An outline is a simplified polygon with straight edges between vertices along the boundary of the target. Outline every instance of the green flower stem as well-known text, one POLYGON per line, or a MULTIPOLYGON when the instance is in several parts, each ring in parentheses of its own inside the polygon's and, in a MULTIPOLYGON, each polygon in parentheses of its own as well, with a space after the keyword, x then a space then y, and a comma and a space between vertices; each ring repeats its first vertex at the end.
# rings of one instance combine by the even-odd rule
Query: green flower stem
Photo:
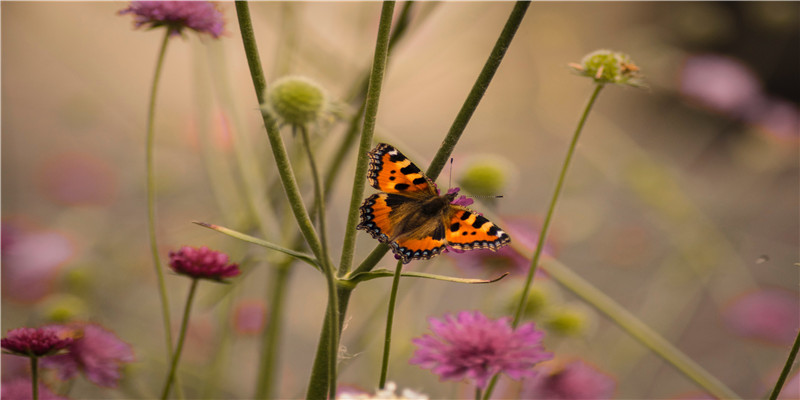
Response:
POLYGON ((335 327, 331 325, 332 319, 328 317, 331 309, 327 308, 313 365, 306 395, 306 399, 310 400, 325 399, 329 394, 331 390, 335 390, 336 386, 336 382, 331 381, 327 366, 331 363, 329 358, 331 354, 328 347, 330 340, 331 331, 336 330, 336 334, 340 334, 342 329, 345 314, 353 288, 351 285, 344 286, 340 280, 337 289, 337 298, 339 311, 338 316, 338 323, 335 327))
POLYGON ((786 379, 790 373, 798 352, 800 349, 800 331, 798 331, 796 338, 787 358, 787 360, 775 385, 769 397, 769 400, 776 400, 781 391, 786 379))
POLYGON ((258 379, 256 383, 255 398, 260 399, 268 399, 275 398, 273 391, 273 382, 275 378, 275 365, 277 361, 278 341, 285 308, 284 303, 286 288, 293 261, 292 259, 288 259, 276 267, 271 280, 272 284, 270 290, 271 298, 269 304, 270 310, 264 331, 262 335, 262 349, 260 357, 258 379))
POLYGON ((319 261, 307 253, 303 253, 283 247, 267 241, 227 228, 220 226, 203 222, 195 221, 192 223, 211 229, 232 237, 270 249, 281 252, 292 257, 305 262, 317 269, 320 268, 319 261))
POLYGON ((175 379, 177 368, 184 343, 189 320, 191 307, 196 293, 196 289, 198 285, 199 279, 195 278, 192 281, 186 303, 180 329, 177 345, 171 363, 162 394, 161 399, 164 400, 168 397, 170 390, 175 379))
MULTIPOLYGON (((588 116, 600 92, 604 86, 603 84, 597 84, 585 107, 572 138, 554 191, 549 206, 538 240, 532 259, 519 302, 516 309, 512 323, 513 329, 518 326, 526 306, 528 296, 544 245, 548 229, 565 180, 566 174, 575 150, 580 134, 588 116)), ((495 374, 491 380, 484 395, 484 399, 489 400, 500 374, 495 374)))
MULTIPOLYGON (((269 113, 262 113, 264 123, 277 168, 284 190, 292 211, 305 240, 315 257, 324 263, 324 258, 322 254, 322 245, 310 219, 299 190, 289 158, 275 120, 269 113)), ((258 50, 250 18, 248 2, 244 1, 236 1, 235 5, 245 51, 254 87, 259 104, 263 103, 264 91, 266 87, 266 80, 260 63, 258 50)))
MULTIPOLYGON (((466 99, 444 139, 440 148, 437 152, 426 171, 426 176, 435 181, 450 157, 454 148, 483 97, 518 29, 529 6, 530 1, 518 1, 515 5, 489 56, 466 99)), ((379 244, 370 254, 353 272, 354 274, 371 271, 390 248, 384 244, 379 244)), ((363 171, 357 170, 357 175, 363 188, 366 171, 366 164, 363 171)), ((362 150, 363 157, 366 163, 366 150, 362 150)), ((340 270, 340 275, 345 273, 340 270)))
POLYGON ((383 79, 388 56, 388 47, 392 20, 395 1, 384 1, 382 8, 374 55, 372 70, 370 77, 365 109, 363 125, 359 147, 350 204, 343 243, 341 259, 339 265, 339 275, 343 276, 350 270, 355 250, 356 228, 359 216, 359 207, 362 201, 366 183, 364 178, 368 168, 368 158, 367 154, 371 148, 383 79))
POLYGON ((156 272, 164 326, 168 357, 172 357, 173 353, 169 304, 162 265, 159 257, 156 232, 155 197, 156 186, 155 181, 154 148, 154 128, 157 91, 170 34, 169 30, 165 30, 156 64, 149 102, 147 121, 146 148, 146 175, 147 197, 148 227, 150 248, 156 272))
POLYGON ((30 356, 30 362, 32 378, 32 396, 33 400, 38 400, 38 357, 34 356, 30 356))
POLYGON ((476 386, 475 393, 475 400, 480 400, 482 396, 480 387, 476 386))
POLYGON ((391 344, 391 337, 392 329, 395 307, 400 280, 403 264, 401 260, 397 262, 393 279, 386 320, 386 324, 384 344, 383 354, 379 384, 379 388, 383 389, 385 386, 388 370, 388 363, 391 344))

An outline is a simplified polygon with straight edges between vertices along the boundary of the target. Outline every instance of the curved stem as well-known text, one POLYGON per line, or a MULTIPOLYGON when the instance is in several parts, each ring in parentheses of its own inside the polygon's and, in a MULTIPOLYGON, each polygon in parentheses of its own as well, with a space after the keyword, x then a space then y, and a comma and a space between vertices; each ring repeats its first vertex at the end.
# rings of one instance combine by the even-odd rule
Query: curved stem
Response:
POLYGON ((176 345, 175 353, 172 358, 170 369, 162 393, 161 399, 164 400, 168 397, 171 387, 175 379, 177 368, 185 340, 186 333, 190 316, 190 312, 198 284, 199 279, 193 277, 187 298, 180 329, 177 346, 176 345))
POLYGON ((167 46, 170 36, 169 30, 165 30, 156 65, 149 102, 147 121, 146 146, 146 176, 148 223, 149 241, 152 257, 156 272, 164 326, 168 357, 172 357, 173 351, 171 329, 171 319, 163 269, 158 253, 157 238, 156 234, 155 195, 156 186, 155 181, 154 148, 154 129, 155 107, 157 95, 157 90, 167 46))
POLYGON ((769 397, 769 400, 774 400, 778 397, 787 377, 791 370, 798 352, 800 349, 800 330, 795 339, 793 346, 790 351, 789 355, 778 379, 769 397))
POLYGON ((38 357, 34 356, 30 356, 30 362, 32 378, 32 396, 33 400, 38 400, 38 357))
POLYGON ((385 334, 383 355, 379 385, 380 390, 384 388, 386 382, 388 370, 388 363, 391 344, 391 337, 392 329, 395 307, 399 285, 403 265, 402 261, 398 261, 393 279, 387 314, 385 334))

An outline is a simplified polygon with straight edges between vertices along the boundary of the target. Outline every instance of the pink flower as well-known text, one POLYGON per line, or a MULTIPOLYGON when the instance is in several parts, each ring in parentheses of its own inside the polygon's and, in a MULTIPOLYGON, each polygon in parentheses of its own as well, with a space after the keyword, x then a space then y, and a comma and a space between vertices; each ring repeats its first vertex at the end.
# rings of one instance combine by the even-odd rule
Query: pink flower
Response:
POLYGON ((51 327, 33 328, 28 328, 24 327, 11 330, 8 332, 7 336, 0 341, 2 348, 16 355, 31 357, 42 357, 54 354, 60 350, 67 348, 73 342, 73 338, 68 335, 64 335, 59 331, 51 327))
MULTIPOLYGON (((32 399, 32 384, 30 379, 26 378, 21 378, 10 381, 4 381, 0 387, 0 398, 7 400, 25 400, 32 399)), ((40 382, 39 383, 38 396, 39 400, 66 400, 66 398, 58 396, 51 391, 47 386, 40 382)))
POLYGON ((738 334, 745 337, 764 340, 776 344, 782 345, 791 344, 795 337, 800 323, 800 301, 796 293, 772 289, 774 290, 762 290, 746 294, 738 298, 726 308, 724 315, 726 323, 738 334))
POLYGON ((65 326, 53 326, 63 332, 74 332, 80 337, 69 346, 69 353, 50 357, 42 360, 42 366, 46 368, 53 368, 57 370, 60 379, 67 380, 74 378, 79 371, 83 372, 89 381, 100 386, 116 388, 121 377, 121 364, 133 362, 134 358, 131 346, 121 340, 113 333, 96 324, 77 324, 65 326))
POLYGON ((259 300, 252 300, 250 301, 243 301, 235 308, 234 315, 234 327, 237 332, 244 335, 255 335, 261 332, 265 324, 265 306, 263 302, 259 300))
POLYGON ((520 397, 524 399, 550 399, 554 400, 591 399, 610 399, 615 391, 616 383, 612 378, 581 361, 575 361, 558 370, 547 373, 541 373, 533 378, 525 381, 522 392, 520 397))
POLYGON ((204 1, 132 1, 127 9, 121 10, 119 14, 133 13, 135 17, 135 24, 136 28, 146 25, 151 29, 164 26, 174 35, 180 35, 185 27, 200 33, 207 33, 217 39, 224 31, 224 21, 221 13, 212 2, 204 1))
POLYGON ((523 324, 515 330, 511 328, 509 317, 491 320, 478 311, 469 312, 465 311, 455 315, 446 315, 443 320, 429 318, 430 328, 436 336, 426 335, 412 340, 418 347, 410 362, 426 369, 430 369, 444 380, 457 380, 468 378, 475 381, 478 387, 485 388, 490 378, 495 374, 503 372, 514 379, 536 375, 532 368, 537 363, 552 358, 552 354, 545 352, 541 342, 544 333, 535 329, 535 325, 531 323, 523 324))
POLYGON ((712 54, 693 55, 685 61, 681 75, 680 90, 683 94, 714 110, 735 116, 744 116, 762 97, 761 87, 760 83, 753 72, 739 61, 724 56, 712 54))
POLYGON ((184 246, 178 252, 170 252, 170 266, 176 273, 188 276, 197 279, 205 279, 221 281, 225 278, 234 277, 241 273, 237 264, 228 264, 228 257, 226 254, 209 249, 205 246, 198 248, 188 246, 184 246))

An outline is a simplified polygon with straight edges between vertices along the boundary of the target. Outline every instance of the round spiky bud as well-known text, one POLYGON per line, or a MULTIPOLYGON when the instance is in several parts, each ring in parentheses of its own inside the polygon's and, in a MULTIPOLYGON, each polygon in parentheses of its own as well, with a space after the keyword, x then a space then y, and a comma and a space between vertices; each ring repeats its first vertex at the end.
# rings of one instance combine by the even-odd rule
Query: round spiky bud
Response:
POLYGON ((267 90, 265 98, 265 104, 262 104, 262 112, 271 113, 284 123, 297 126, 309 124, 319 119, 325 110, 327 102, 327 95, 320 85, 307 78, 294 76, 288 76, 275 81, 267 90))
POLYGON ((639 68, 633 62, 627 54, 605 50, 597 50, 585 56, 580 63, 570 63, 569 66, 572 70, 580 75, 592 78, 598 84, 614 84, 627 85, 635 87, 643 87, 644 83, 640 79, 639 68))
POLYGON ((490 196, 499 195, 510 183, 516 179, 517 172, 513 165, 506 159, 500 156, 487 155, 477 157, 471 160, 466 168, 463 172, 459 182, 462 188, 473 195, 480 196, 490 196))

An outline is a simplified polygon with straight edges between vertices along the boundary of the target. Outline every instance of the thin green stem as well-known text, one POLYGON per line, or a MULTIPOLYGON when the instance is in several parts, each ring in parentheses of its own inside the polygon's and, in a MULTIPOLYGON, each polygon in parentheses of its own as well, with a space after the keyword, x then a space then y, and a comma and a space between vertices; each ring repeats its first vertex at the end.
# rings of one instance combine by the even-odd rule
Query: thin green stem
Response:
POLYGON ((154 129, 156 102, 158 85, 163 67, 167 45, 171 34, 167 28, 164 34, 156 64, 149 102, 147 121, 146 146, 146 176, 148 223, 149 241, 152 257, 156 272, 164 327, 167 352, 167 357, 171 358, 173 353, 169 304, 163 270, 158 252, 156 231, 155 192, 156 190, 154 156, 154 129))
POLYGON ((247 1, 240 0, 236 0, 235 5, 238 21, 248 64, 259 105, 264 103, 264 91, 266 88, 266 81, 261 64, 249 10, 249 5, 247 1))
POLYGON ((328 315, 331 311, 330 306, 326 310, 326 314, 317 347, 316 354, 309 381, 306 398, 310 400, 323 399, 336 389, 336 382, 331 381, 329 371, 327 367, 329 365, 331 354, 329 346, 330 340, 330 335, 335 335, 340 336, 350 296, 353 290, 353 286, 341 286, 341 284, 337 286, 338 316, 338 321, 334 326, 332 319, 328 315))
POLYGON ((324 207, 325 201, 325 195, 313 152, 312 152, 309 134, 306 126, 293 127, 293 132, 299 128, 301 134, 312 177, 314 188, 314 207, 316 210, 316 218, 318 222, 318 229, 321 245, 322 252, 323 256, 327 261, 320 260, 323 265, 326 263, 331 264, 329 254, 326 230, 326 219, 324 207))
POLYGON ((363 123, 351 198, 343 243, 341 259, 339 265, 340 276, 345 275, 350 269, 354 255, 356 234, 356 227, 359 216, 359 207, 361 203, 366 183, 364 178, 367 172, 368 164, 367 154, 371 148, 382 85, 388 57, 388 47, 395 1, 384 1, 382 8, 374 55, 372 70, 370 76, 363 123))
POLYGON ((791 370, 799 350, 800 350, 800 331, 798 331, 796 338, 787 358, 786 362, 776 383, 769 397, 769 400, 776 400, 781 391, 784 384, 791 370))
POLYGON ((482 396, 481 394, 482 392, 480 387, 476 386, 475 392, 475 396, 474 399, 476 400, 480 400, 482 396))
POLYGON ((30 356, 30 362, 32 378, 32 394, 33 400, 38 400, 38 391, 39 387, 38 382, 38 357, 34 356, 30 356))
POLYGON ((191 307, 196 293, 196 289, 198 285, 199 279, 193 277, 184 311, 179 334, 178 341, 171 363, 162 394, 161 399, 164 400, 168 397, 170 390, 175 379, 177 368, 185 340, 186 333, 190 316, 191 307))
MULTIPOLYGON (((425 174, 434 181, 441 172, 462 134, 484 95, 517 31, 530 4, 530 1, 518 1, 515 5, 486 62, 443 141, 441 146, 432 160, 425 174)), ((370 254, 353 272, 354 274, 371 271, 390 248, 384 244, 379 244, 370 254)), ((359 156, 364 158, 365 165, 363 171, 357 170, 358 177, 362 186, 361 194, 363 194, 364 177, 366 173, 366 155, 368 148, 359 150, 363 152, 359 156)))
POLYGON ((402 269, 403 265, 402 261, 398 261, 395 271, 392 285, 387 313, 386 322, 383 356, 380 375, 379 388, 383 389, 385 386, 388 370, 388 365, 391 343, 391 339, 392 329, 395 307, 402 269))
POLYGON ((272 276, 272 284, 270 292, 270 297, 268 318, 265 329, 262 336, 262 349, 260 358, 259 373, 259 378, 256 383, 256 393, 255 398, 260 399, 266 399, 275 398, 273 391, 273 382, 275 378, 275 365, 277 362, 278 343, 280 334, 281 322, 283 318, 283 313, 285 309, 284 302, 288 279, 291 269, 292 259, 288 259, 277 266, 272 276))
POLYGON ((562 189, 565 181, 566 175, 577 145, 579 138, 588 116, 599 94, 605 85, 597 84, 585 107, 572 138, 559 175, 539 236, 535 250, 525 282, 520 300, 517 306, 512 324, 515 329, 518 326, 527 303, 528 293, 533 281, 534 276, 543 250, 547 235, 549 226, 551 221, 562 189))
MULTIPOLYGON (((558 180, 550 202, 546 216, 542 226, 532 260, 514 316, 512 323, 512 327, 516 328, 519 324, 526 305, 529 292, 544 246, 549 226, 564 183, 567 171, 577 145, 577 143, 588 116, 600 92, 604 86, 603 84, 597 84, 585 107, 577 126, 566 154, 558 180)), ((484 399, 489 399, 498 380, 499 374, 495 374, 491 380, 484 395, 484 399)))

